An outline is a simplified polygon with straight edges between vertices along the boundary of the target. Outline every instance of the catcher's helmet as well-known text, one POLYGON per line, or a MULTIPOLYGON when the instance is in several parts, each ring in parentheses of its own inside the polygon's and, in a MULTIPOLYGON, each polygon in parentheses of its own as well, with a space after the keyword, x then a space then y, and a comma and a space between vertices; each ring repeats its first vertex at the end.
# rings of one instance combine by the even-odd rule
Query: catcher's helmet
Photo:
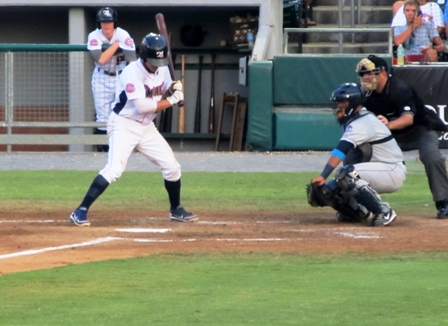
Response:
POLYGON ((159 67, 168 65, 169 61, 168 54, 168 46, 166 41, 164 37, 158 34, 150 33, 145 36, 142 41, 139 52, 139 55, 142 60, 154 66, 159 67))
POLYGON ((118 16, 118 14, 116 10, 110 7, 105 7, 100 9, 97 13, 97 24, 98 28, 101 28, 101 22, 114 22, 114 28, 116 28, 116 24, 118 16))
POLYGON ((358 106, 364 104, 365 100, 365 94, 359 86, 354 83, 344 83, 334 90, 331 96, 330 100, 334 102, 348 101, 348 106, 346 107, 342 116, 339 116, 336 114, 339 109, 335 108, 335 113, 340 124, 343 125, 347 122, 350 116, 354 114, 354 112, 358 106))

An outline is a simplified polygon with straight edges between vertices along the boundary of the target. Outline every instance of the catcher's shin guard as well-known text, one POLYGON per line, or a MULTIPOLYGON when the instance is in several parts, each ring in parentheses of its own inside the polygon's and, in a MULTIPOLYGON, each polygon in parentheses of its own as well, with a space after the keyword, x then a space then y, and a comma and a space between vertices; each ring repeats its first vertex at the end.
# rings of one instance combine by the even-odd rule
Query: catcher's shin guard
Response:
POLYGON ((338 220, 342 222, 360 222, 368 218, 372 215, 365 207, 357 203, 355 199, 351 198, 348 204, 335 203, 331 206, 338 212, 338 220))
POLYGON ((324 187, 324 193, 328 201, 330 206, 338 212, 340 216, 344 216, 344 221, 349 222, 359 222, 368 217, 371 213, 363 206, 358 204, 358 203, 352 195, 353 190, 357 193, 356 189, 352 189, 351 191, 347 192, 341 189, 340 183, 335 180, 329 180, 324 187))
POLYGON ((359 180, 359 176, 355 169, 353 165, 350 165, 339 168, 336 172, 335 179, 339 186, 346 196, 351 197, 355 196, 357 192, 356 185, 356 181, 359 180))
POLYGON ((371 212, 375 215, 386 214, 390 212, 391 208, 386 204, 382 201, 378 193, 373 189, 363 180, 359 180, 357 183, 358 192, 355 198, 359 203, 367 208, 371 212))

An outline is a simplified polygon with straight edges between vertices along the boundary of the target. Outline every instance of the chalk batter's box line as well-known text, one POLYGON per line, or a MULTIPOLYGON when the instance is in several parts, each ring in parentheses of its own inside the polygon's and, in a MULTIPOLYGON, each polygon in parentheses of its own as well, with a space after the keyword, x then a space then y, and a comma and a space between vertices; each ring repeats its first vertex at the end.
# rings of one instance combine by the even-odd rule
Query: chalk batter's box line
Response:
MULTIPOLYGON (((89 246, 113 241, 124 240, 142 243, 163 243, 186 242, 199 242, 197 241, 206 242, 214 241, 221 242, 288 242, 310 240, 314 240, 318 241, 319 239, 288 238, 248 238, 240 239, 236 238, 218 239, 184 239, 180 240, 164 239, 147 239, 133 238, 111 237, 106 237, 104 238, 100 238, 90 241, 74 244, 51 247, 29 250, 13 253, 2 255, 0 255, 0 260, 5 259, 29 255, 34 255, 47 252, 89 246)), ((347 232, 335 232, 335 234, 345 237, 359 239, 377 239, 381 237, 377 235, 364 234, 358 233, 358 234, 347 232)))

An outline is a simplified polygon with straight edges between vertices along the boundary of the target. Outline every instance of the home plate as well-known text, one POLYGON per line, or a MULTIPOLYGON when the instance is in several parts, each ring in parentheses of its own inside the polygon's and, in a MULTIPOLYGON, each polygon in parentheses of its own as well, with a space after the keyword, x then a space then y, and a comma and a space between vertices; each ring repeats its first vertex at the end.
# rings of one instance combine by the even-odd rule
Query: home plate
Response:
POLYGON ((171 229, 163 229, 145 228, 129 228, 125 229, 114 229, 119 232, 140 233, 165 233, 171 231, 171 229))

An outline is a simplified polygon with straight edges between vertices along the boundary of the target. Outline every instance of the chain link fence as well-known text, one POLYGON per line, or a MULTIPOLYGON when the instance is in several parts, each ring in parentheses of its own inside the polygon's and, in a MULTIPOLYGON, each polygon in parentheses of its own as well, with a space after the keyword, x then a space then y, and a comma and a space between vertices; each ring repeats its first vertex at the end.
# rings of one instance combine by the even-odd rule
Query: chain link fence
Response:
POLYGON ((5 68, 0 70, 0 82, 4 91, 0 93, 0 151, 89 151, 93 144, 107 144, 107 138, 103 135, 93 135, 94 128, 105 124, 95 122, 95 113, 91 88, 91 77, 94 64, 92 59, 84 44, 80 45, 0 44, 0 66, 5 68))

